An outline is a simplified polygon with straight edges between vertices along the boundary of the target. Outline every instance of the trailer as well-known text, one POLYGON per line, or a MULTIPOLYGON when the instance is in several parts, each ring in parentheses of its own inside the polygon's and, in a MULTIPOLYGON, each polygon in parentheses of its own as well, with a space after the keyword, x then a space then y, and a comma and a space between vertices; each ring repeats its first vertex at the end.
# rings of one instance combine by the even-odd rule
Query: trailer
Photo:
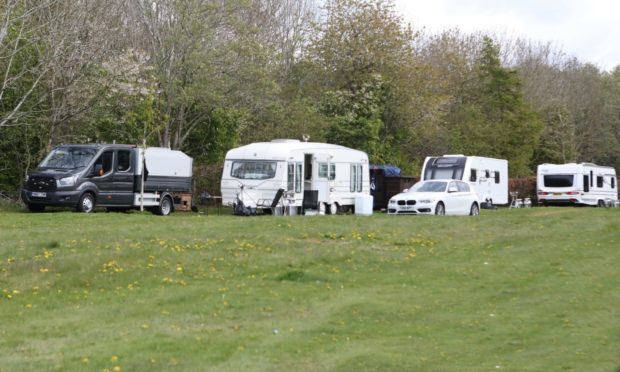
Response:
POLYGON ((468 183, 478 195, 480 205, 488 208, 494 205, 503 205, 508 204, 508 161, 503 159, 499 159, 475 156, 468 156, 460 155, 445 155, 437 157, 428 157, 425 159, 421 174, 422 180, 443 179, 451 179, 460 180, 468 183))
POLYGON ((176 200, 184 210, 191 202, 192 180, 192 158, 179 151, 156 147, 142 148, 134 145, 102 144, 74 144, 58 146, 51 151, 33 172, 28 174, 21 192, 22 200, 30 211, 41 212, 48 206, 72 207, 81 212, 91 212, 97 206, 104 207, 110 210, 121 210, 144 208, 160 215, 167 215, 174 210, 176 200))
POLYGON ((290 139, 277 139, 270 142, 253 143, 233 149, 226 154, 221 181, 222 203, 233 207, 237 214, 252 214, 258 211, 274 213, 284 209, 290 213, 306 213, 310 210, 315 210, 319 213, 335 214, 339 212, 354 211, 356 198, 362 195, 370 197, 369 169, 368 156, 364 152, 333 144, 308 142, 290 139))
POLYGON ((615 169, 607 166, 601 166, 591 163, 570 163, 566 164, 542 164, 537 166, 537 193, 538 203, 544 205, 586 205, 602 207, 608 205, 615 205, 618 201, 617 179, 615 169))

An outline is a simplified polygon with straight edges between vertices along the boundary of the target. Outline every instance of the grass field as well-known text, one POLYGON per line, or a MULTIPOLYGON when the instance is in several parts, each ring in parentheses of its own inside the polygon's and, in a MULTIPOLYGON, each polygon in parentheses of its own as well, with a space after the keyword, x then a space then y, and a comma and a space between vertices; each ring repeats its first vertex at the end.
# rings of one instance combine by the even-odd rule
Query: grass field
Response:
POLYGON ((164 218, 141 212, 80 214, 67 212, 32 214, 5 207, 0 216, 0 370, 65 370, 104 371, 169 370, 358 371, 371 370, 470 371, 619 371, 620 362, 620 209, 572 208, 543 208, 485 211, 478 218, 460 217, 385 216, 257 217, 249 218, 181 213, 164 218))

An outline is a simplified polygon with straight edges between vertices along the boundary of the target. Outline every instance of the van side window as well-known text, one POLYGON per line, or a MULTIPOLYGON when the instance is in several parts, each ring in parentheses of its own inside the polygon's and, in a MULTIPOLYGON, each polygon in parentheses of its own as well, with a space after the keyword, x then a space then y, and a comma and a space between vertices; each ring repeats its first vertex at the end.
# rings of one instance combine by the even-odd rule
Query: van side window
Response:
POLYGON ((113 166, 113 151, 105 151, 94 163, 95 167, 100 169, 99 173, 97 175, 101 176, 108 173, 112 170, 113 166))
POLYGON ((597 176, 597 187, 599 188, 603 188, 604 180, 603 176, 597 176))
POLYGON ((501 183, 500 182, 500 173, 499 171, 495 171, 494 178, 494 182, 497 184, 501 183))
POLYGON ((470 178, 470 182, 476 182, 477 180, 477 170, 475 169, 471 169, 470 178))
POLYGON ((131 167, 131 161, 130 163, 131 156, 131 152, 128 150, 119 150, 117 153, 117 166, 116 170, 120 172, 124 172, 128 171, 131 167))

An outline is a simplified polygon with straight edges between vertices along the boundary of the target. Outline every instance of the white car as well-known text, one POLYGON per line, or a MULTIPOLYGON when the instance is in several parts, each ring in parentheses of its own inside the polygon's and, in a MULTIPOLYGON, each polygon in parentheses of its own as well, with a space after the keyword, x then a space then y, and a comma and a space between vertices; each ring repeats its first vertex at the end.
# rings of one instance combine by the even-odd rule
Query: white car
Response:
POLYGON ((432 214, 443 215, 447 214, 460 215, 470 215, 474 216, 479 215, 480 209, 477 195, 466 182, 455 180, 429 180, 418 182, 409 189, 392 197, 389 201, 387 210, 389 214, 432 214))

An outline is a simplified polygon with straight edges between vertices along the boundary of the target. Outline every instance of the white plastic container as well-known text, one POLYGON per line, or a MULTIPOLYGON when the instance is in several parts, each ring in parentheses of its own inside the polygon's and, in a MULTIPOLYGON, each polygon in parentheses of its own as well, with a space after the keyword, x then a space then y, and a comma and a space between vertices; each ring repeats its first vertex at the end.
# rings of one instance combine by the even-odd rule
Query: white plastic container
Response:
POLYGON ((372 215, 373 211, 373 195, 356 195, 355 198, 355 215, 361 215, 368 216, 372 215))

